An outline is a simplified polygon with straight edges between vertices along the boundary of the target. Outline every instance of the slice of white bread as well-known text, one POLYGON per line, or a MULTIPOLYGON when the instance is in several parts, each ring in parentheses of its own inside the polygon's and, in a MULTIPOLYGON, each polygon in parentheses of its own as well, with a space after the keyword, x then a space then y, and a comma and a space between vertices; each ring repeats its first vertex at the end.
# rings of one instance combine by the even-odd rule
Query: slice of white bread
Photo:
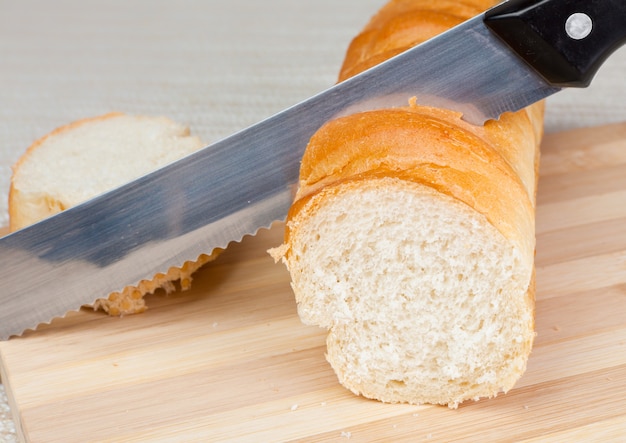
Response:
MULTIPOLYGON (((534 222, 539 143, 542 132, 543 104, 538 104, 480 127, 465 123, 455 111, 418 106, 413 98, 409 106, 350 115, 327 123, 311 138, 301 164, 299 188, 287 219, 284 244, 270 252, 287 265, 302 322, 328 328, 327 358, 342 384, 355 393, 387 402, 448 404, 451 408, 466 400, 493 396, 512 387, 525 370, 534 337, 534 222)), ((350 46, 340 78, 359 72, 381 56, 373 48, 382 48, 383 54, 392 54, 406 45, 411 29, 419 36, 452 23, 453 1, 397 0, 389 2, 350 46)), ((487 7, 487 1, 460 1, 458 22, 464 18, 469 4, 487 7)))
MULTIPOLYGON (((10 230, 15 231, 110 190, 185 156, 203 147, 199 137, 191 136, 189 129, 164 117, 133 116, 120 113, 112 113, 101 116, 80 120, 59 128, 35 142, 22 156, 14 166, 9 196, 9 208, 10 230)), ((178 281, 182 290, 190 288, 192 273, 215 256, 218 250, 209 255, 202 255, 195 261, 186 262, 179 268, 164 269, 152 279, 142 281, 136 286, 127 287, 95 302, 94 308, 103 310, 113 316, 143 312, 146 306, 143 296, 163 287, 168 293, 175 289, 174 281, 178 281)))

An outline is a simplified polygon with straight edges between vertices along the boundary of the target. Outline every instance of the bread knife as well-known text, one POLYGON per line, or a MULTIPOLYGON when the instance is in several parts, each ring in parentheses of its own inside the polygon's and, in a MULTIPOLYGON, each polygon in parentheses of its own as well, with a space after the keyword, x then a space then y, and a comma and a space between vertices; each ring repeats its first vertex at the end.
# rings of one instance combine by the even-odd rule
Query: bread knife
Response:
POLYGON ((0 239, 0 339, 4 340, 45 323, 141 280, 226 245, 286 217, 297 184, 300 160, 310 136, 325 122, 339 116, 367 110, 406 105, 412 96, 421 104, 458 110, 469 123, 478 124, 534 103, 566 87, 587 87, 604 60, 626 41, 626 2, 622 0, 509 0, 381 64, 324 91, 261 122, 123 186, 0 239))

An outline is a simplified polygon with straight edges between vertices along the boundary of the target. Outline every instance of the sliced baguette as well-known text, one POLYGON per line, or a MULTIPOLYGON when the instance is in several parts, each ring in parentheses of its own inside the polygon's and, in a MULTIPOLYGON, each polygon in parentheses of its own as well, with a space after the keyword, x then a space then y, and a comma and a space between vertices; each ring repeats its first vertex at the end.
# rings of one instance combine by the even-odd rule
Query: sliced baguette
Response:
MULTIPOLYGON (((188 129, 164 117, 133 116, 119 113, 111 113, 101 116, 80 120, 59 128, 34 143, 14 165, 9 195, 9 208, 10 230, 15 231, 76 205, 174 161, 199 149, 203 146, 199 138, 191 135, 188 129)), ((139 282, 137 286, 129 286, 95 302, 94 308, 103 310, 111 315, 120 315, 138 313, 146 309, 144 295, 163 287, 168 293, 174 290, 176 280, 182 290, 190 288, 192 273, 216 256, 217 251, 207 255, 201 255, 197 260, 184 263, 181 267, 163 270, 152 279, 139 282)))
MULTIPOLYGON (((534 223, 539 141, 542 133, 543 104, 538 104, 480 127, 467 124, 455 111, 419 106, 413 98, 407 107, 352 114, 327 123, 312 137, 302 160, 298 193, 287 219, 284 244, 270 253, 288 267, 302 322, 328 328, 327 358, 342 384, 355 393, 385 402, 430 403, 454 407, 465 400, 492 397, 511 388, 524 372, 534 339, 534 223)), ((419 41, 420 30, 449 26, 452 1, 403 1, 390 1, 350 46, 340 79, 362 70, 384 57, 419 41), (414 41, 406 38, 412 28, 418 36, 414 41), (386 39, 377 43, 377 33, 386 39)), ((486 7, 488 2, 458 2, 459 21, 475 11, 469 6, 486 7)))

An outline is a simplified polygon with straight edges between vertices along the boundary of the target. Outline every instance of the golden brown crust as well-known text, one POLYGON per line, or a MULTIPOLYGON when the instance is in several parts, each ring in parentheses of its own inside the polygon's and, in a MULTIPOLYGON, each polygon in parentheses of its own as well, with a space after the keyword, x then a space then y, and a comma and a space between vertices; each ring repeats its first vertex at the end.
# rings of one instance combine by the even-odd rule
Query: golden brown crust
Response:
MULTIPOLYGON (((543 102, 516 113, 506 113, 497 121, 489 121, 483 126, 474 126, 462 120, 461 115, 453 111, 416 105, 414 98, 410 105, 403 108, 378 110, 351 115, 327 123, 312 137, 302 159, 298 193, 287 220, 292 221, 311 196, 323 188, 352 180, 360 180, 368 176, 387 175, 426 184, 469 205, 481 213, 508 238, 516 242, 529 257, 534 249, 534 211, 537 177, 539 142, 542 136, 543 102)), ((498 2, 490 0, 457 1, 449 0, 392 0, 379 11, 350 45, 340 75, 342 80, 483 11, 498 2)), ((284 241, 288 245, 289 233, 288 227, 284 241)))
POLYGON ((495 4, 490 0, 468 0, 464 1, 446 0, 392 0, 385 5, 370 21, 359 35, 352 42, 348 50, 339 75, 340 82, 440 33, 461 22, 482 12, 495 4))
POLYGON ((112 316, 119 316, 144 312, 147 308, 144 298, 144 294, 150 294, 161 288, 167 293, 173 292, 176 289, 173 282, 178 281, 180 290, 186 290, 190 289, 192 280, 192 274, 207 263, 215 259, 222 251, 221 249, 216 249, 210 254, 201 254, 196 261, 188 261, 180 267, 173 267, 169 269, 167 273, 158 273, 150 280, 143 280, 135 286, 127 286, 120 291, 109 294, 108 297, 96 300, 93 306, 94 309, 100 309, 112 316))
MULTIPOLYGON (((424 184, 465 203, 482 214, 509 239, 517 243, 527 257, 533 256, 534 243, 535 154, 537 150, 533 138, 529 139, 528 134, 532 134, 533 125, 525 112, 505 116, 498 122, 490 122, 484 127, 473 126, 461 120, 459 115, 451 111, 417 106, 410 106, 405 108, 365 112, 344 117, 327 123, 312 137, 302 161, 299 186, 295 202, 290 211, 288 221, 297 218, 298 213, 314 194, 325 188, 351 180, 357 181, 376 176, 390 176, 424 184), (514 169, 528 170, 529 179, 525 184, 514 169)), ((288 244, 289 226, 285 237, 288 244)))

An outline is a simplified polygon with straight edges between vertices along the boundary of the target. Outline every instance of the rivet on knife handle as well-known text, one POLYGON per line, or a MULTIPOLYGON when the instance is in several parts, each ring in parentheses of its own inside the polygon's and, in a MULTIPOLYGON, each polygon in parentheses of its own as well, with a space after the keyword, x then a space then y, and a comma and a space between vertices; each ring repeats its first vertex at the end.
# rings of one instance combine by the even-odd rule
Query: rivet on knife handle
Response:
POLYGON ((554 86, 569 87, 587 87, 599 68, 609 55, 626 42, 626 0, 601 0, 596 1, 582 0, 510 0, 488 11, 485 15, 485 24, 543 77, 554 86))

